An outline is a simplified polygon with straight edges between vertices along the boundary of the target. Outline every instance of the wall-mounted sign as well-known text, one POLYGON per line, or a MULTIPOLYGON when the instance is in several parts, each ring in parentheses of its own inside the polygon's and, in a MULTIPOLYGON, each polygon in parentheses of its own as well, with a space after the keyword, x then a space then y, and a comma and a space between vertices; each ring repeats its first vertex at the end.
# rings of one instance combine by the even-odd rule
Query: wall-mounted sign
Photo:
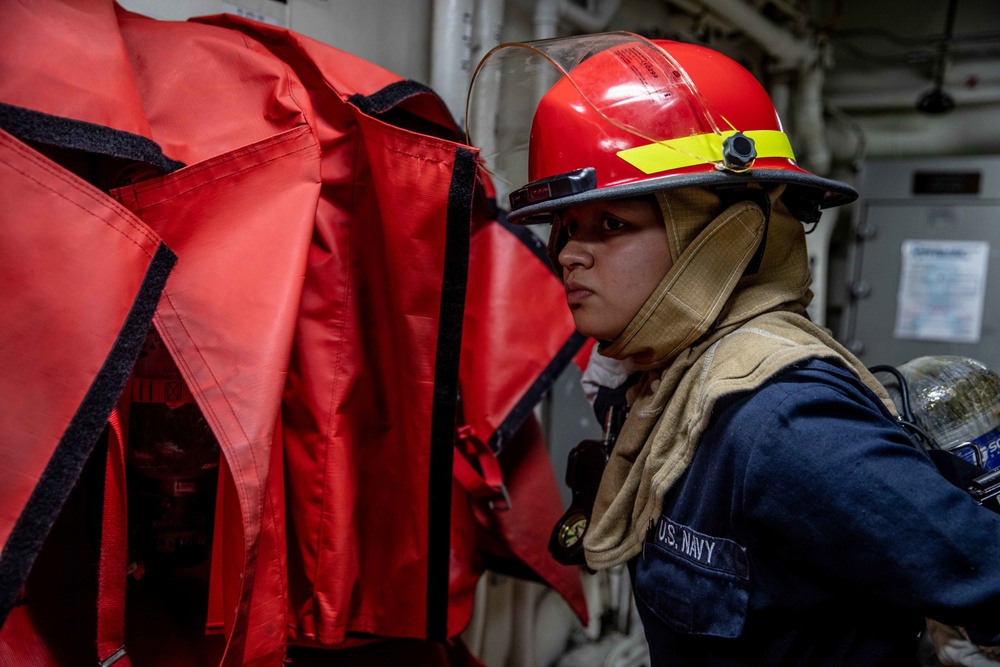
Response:
POLYGON ((984 241, 959 241, 907 240, 902 243, 902 261, 894 336, 899 339, 928 340, 947 342, 976 343, 980 340, 983 316, 987 267, 989 256, 989 243, 984 241))

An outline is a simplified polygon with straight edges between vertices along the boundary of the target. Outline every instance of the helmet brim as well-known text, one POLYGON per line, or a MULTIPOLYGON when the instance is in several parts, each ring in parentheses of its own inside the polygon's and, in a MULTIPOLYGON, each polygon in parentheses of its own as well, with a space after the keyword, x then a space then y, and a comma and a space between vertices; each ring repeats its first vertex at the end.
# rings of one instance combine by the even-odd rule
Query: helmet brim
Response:
POLYGON ((599 200, 627 198, 645 195, 660 190, 692 187, 715 188, 743 187, 753 184, 767 185, 774 184, 787 184, 790 190, 801 192, 805 199, 815 203, 820 210, 848 204, 858 199, 858 192, 847 183, 817 176, 805 171, 781 169, 757 169, 739 173, 723 170, 688 174, 676 174, 629 183, 599 188, 529 204, 513 209, 508 216, 508 221, 514 224, 534 224, 550 222, 552 213, 573 205, 599 200))

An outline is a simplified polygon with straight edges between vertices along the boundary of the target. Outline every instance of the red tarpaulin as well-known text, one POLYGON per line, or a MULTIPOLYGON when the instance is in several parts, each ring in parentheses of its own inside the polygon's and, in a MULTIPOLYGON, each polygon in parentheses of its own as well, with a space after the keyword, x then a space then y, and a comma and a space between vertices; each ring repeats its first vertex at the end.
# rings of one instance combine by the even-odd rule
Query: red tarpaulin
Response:
MULTIPOLYGON (((539 255, 537 242, 495 220, 474 149, 462 144, 447 110, 431 91, 352 56, 291 32, 227 16, 180 23, 156 21, 96 1, 0 5, 6 40, 0 46, 0 197, 2 201, 0 395, 2 533, 0 582, 9 617, 0 634, 0 657, 33 655, 39 664, 65 664, 52 647, 53 622, 43 576, 24 580, 30 567, 60 569, 66 600, 93 600, 96 572, 63 564, 58 540, 81 535, 80 564, 101 533, 85 517, 101 510, 82 468, 127 380, 151 320, 222 452, 210 591, 193 611, 224 628, 225 664, 279 665, 290 643, 330 649, 379 638, 447 639, 462 631, 471 608, 471 590, 487 548, 526 565, 585 613, 576 572, 553 564, 544 551, 549 528, 561 510, 542 440, 527 420, 531 408, 578 346, 558 282, 539 255), (502 491, 486 474, 483 501, 453 474, 454 456, 471 456, 476 474, 497 455, 516 507, 506 514, 485 509, 502 491), (517 456, 501 453, 508 441, 520 443, 517 456)), ((126 626, 126 644, 137 664, 212 664, 222 646, 207 640, 189 653, 149 611, 126 626)), ((155 573, 129 583, 128 609, 172 605, 151 592, 155 573)), ((85 656, 94 641, 82 627, 79 642, 63 633, 59 650, 85 656)), ((129 501, 141 480, 129 479, 129 501)))

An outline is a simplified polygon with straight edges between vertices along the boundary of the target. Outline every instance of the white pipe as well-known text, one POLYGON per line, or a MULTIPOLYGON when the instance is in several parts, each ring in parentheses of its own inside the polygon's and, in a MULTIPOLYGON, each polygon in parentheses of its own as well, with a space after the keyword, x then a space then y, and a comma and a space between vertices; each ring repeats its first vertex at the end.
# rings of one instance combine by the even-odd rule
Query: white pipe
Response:
MULTIPOLYGON (((688 15, 697 15, 698 19, 710 32, 714 32, 729 35, 733 34, 736 30, 732 24, 723 17, 708 14, 702 15, 703 5, 697 0, 667 0, 668 4, 672 5, 688 15)), ((691 41, 698 41, 696 38, 691 41)))
POLYGON ((533 39, 537 40, 553 38, 557 36, 557 30, 560 12, 560 0, 539 0, 535 6, 535 10, 533 18, 533 39))
MULTIPOLYGON (((853 110, 893 110, 898 111, 915 109, 920 96, 932 87, 928 83, 922 88, 883 90, 839 94, 829 97, 829 104, 844 111, 853 110)), ((1000 85, 980 85, 974 88, 953 88, 945 87, 945 92, 955 100, 956 105, 971 104, 993 104, 1000 103, 1000 85)))
POLYGON ((800 76, 800 93, 796 116, 796 134, 806 148, 806 167, 821 176, 826 175, 830 169, 832 158, 830 150, 826 142, 822 94, 824 71, 819 64, 805 67, 800 76))
MULTIPOLYGON (((474 106, 469 109, 469 121, 474 140, 486 159, 496 154, 498 115, 501 82, 498 77, 492 81, 477 81, 477 93, 473 100, 474 106)), ((476 0, 471 62, 478 63, 485 54, 500 43, 504 17, 504 0, 476 0)), ((498 196, 505 194, 498 192, 498 196)))
POLYGON ((464 126, 464 115, 467 89, 471 72, 471 45, 473 22, 473 0, 435 0, 433 5, 430 86, 441 97, 460 126, 464 126))
MULTIPOLYGON (((958 107, 944 115, 928 115, 907 111, 869 115, 854 113, 850 115, 865 136, 865 154, 868 159, 916 157, 931 155, 1000 154, 1000 138, 996 131, 997 119, 1000 115, 1000 105, 981 105, 972 107, 958 107)), ((837 159, 852 160, 857 149, 857 138, 853 132, 838 124, 830 124, 830 144, 837 159)))
POLYGON ((621 0, 598 0, 596 8, 593 13, 568 0, 540 0, 536 3, 533 21, 534 28, 533 39, 549 39, 557 36, 559 19, 564 19, 577 28, 586 32, 599 32, 606 29, 611 19, 621 4, 621 0))
POLYGON ((812 280, 811 288, 814 295, 813 299, 808 308, 809 317, 819 326, 825 326, 828 287, 829 257, 830 242, 841 208, 829 208, 822 211, 821 217, 814 230, 806 236, 807 249, 812 280))
MULTIPOLYGON (((558 28, 561 0, 539 0, 536 4, 533 19, 533 40, 554 39, 558 34, 558 28)), ((535 101, 540 100, 544 94, 557 79, 557 74, 554 68, 550 77, 543 74, 539 76, 534 93, 535 101)), ((534 105, 529 113, 534 113, 534 105)))
POLYGON ((561 16, 578 28, 587 32, 600 32, 606 29, 611 19, 621 4, 621 0, 598 0, 597 7, 594 12, 590 12, 567 0, 562 0, 559 4, 559 12, 561 16))
POLYGON ((471 62, 474 67, 489 50, 501 43, 504 19, 504 0, 475 0, 474 17, 474 28, 471 49, 471 62))
MULTIPOLYGON (((577 28, 587 32, 599 32, 605 29, 620 4, 620 0, 599 0, 595 12, 590 12, 566 0, 537 0, 533 17, 533 39, 538 40, 555 38, 558 34, 559 19, 564 18, 577 28)), ((541 77, 538 82, 537 97, 539 100, 555 81, 541 77)))
POLYGON ((748 35, 769 55, 776 60, 781 67, 798 67, 814 59, 817 54, 816 49, 810 44, 795 37, 763 16, 755 9, 743 0, 695 0, 702 6, 723 18, 738 30, 748 35))
POLYGON ((789 81, 787 77, 784 73, 776 73, 769 93, 773 104, 783 124, 788 121, 788 116, 791 105, 791 90, 789 81))

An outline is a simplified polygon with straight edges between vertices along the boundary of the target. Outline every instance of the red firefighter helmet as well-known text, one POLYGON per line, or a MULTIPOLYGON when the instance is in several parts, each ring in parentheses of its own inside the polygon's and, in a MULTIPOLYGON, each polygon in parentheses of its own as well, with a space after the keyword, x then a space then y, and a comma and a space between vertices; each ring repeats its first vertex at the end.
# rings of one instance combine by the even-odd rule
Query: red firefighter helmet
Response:
POLYGON ((752 74, 730 58, 705 47, 663 40, 651 41, 633 34, 621 32, 502 45, 487 54, 475 72, 470 90, 466 122, 470 141, 480 141, 486 165, 497 179, 519 189, 510 193, 511 222, 528 223, 550 220, 552 211, 587 200, 635 196, 665 188, 745 186, 749 183, 786 183, 784 202, 801 220, 818 220, 818 209, 849 203, 858 195, 849 185, 817 176, 797 166, 790 144, 768 94, 752 74), (498 94, 502 102, 498 128, 484 121, 483 100, 498 94), (528 173, 518 182, 517 170, 526 160, 528 173), (517 120, 530 117, 534 107, 529 133, 517 120))

